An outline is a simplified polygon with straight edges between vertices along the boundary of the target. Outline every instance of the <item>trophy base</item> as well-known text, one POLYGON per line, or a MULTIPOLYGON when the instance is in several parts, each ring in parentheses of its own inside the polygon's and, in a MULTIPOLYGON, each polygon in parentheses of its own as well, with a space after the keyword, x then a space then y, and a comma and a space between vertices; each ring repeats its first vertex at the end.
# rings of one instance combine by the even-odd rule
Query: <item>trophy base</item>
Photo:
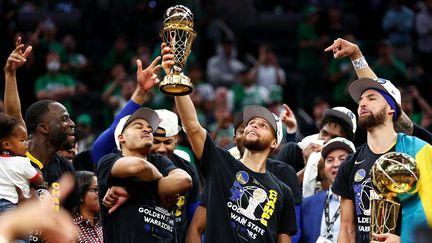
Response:
POLYGON ((163 81, 159 84, 160 91, 165 94, 175 96, 182 96, 190 94, 193 90, 193 85, 190 80, 191 79, 182 73, 178 74, 172 74, 165 76, 163 81))

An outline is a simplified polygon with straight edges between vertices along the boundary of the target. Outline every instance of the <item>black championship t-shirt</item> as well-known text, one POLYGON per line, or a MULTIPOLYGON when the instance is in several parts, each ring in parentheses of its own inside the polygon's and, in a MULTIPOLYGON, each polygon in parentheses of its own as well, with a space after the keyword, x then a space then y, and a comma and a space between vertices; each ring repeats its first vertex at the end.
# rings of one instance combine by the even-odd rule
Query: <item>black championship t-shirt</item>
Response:
POLYGON ((297 231, 295 209, 291 190, 274 175, 270 172, 262 173, 256 173, 246 167, 239 161, 233 158, 229 152, 216 146, 210 136, 207 134, 200 168, 206 177, 207 221, 205 236, 205 242, 228 242, 232 243, 241 242, 277 242, 278 234, 285 234, 294 235, 297 231))
POLYGON ((192 180, 192 188, 185 193, 180 194, 178 199, 176 211, 174 212, 175 216, 177 239, 178 242, 185 242, 187 232, 187 228, 188 224, 187 220, 189 216, 187 214, 187 207, 188 203, 195 202, 198 200, 199 192, 199 179, 197 171, 193 164, 183 159, 175 154, 172 155, 172 161, 176 167, 184 170, 191 176, 192 180))
POLYGON ((276 160, 284 162, 288 164, 294 168, 296 172, 297 172, 304 168, 305 167, 302 150, 301 149, 298 145, 298 144, 293 142, 289 142, 282 146, 282 147, 276 157, 276 160))
POLYGON ((271 159, 267 159, 267 169, 276 176, 279 180, 283 182, 291 189, 293 196, 294 202, 296 205, 301 203, 302 201, 302 193, 298 181, 296 172, 293 168, 293 167, 283 162, 271 159))
MULTIPOLYGON (((340 166, 332 188, 333 192, 344 198, 350 199, 354 202, 356 229, 356 243, 369 243, 370 226, 370 198, 374 198, 378 196, 373 189, 370 177, 370 170, 375 162, 382 154, 376 154, 371 151, 367 144, 363 144, 354 155, 348 157, 346 161, 342 162, 340 166)), ((393 146, 388 152, 396 150, 393 146)))
MULTIPOLYGON (((76 182, 74 189, 68 196, 65 200, 63 204, 60 205, 59 196, 60 189, 62 185, 58 181, 64 174, 68 173, 75 177, 75 170, 71 162, 70 162, 65 158, 56 154, 55 154, 47 164, 40 169, 40 162, 38 163, 34 161, 30 157, 32 165, 36 168, 41 170, 44 180, 46 185, 36 188, 36 193, 38 196, 43 198, 49 195, 52 199, 54 203, 57 211, 62 205, 66 209, 70 211, 75 207, 79 205, 80 196, 77 184, 76 182), (50 196, 47 189, 50 187, 53 193, 50 196)), ((39 231, 35 231, 30 237, 30 242, 42 242, 39 231)))
MULTIPOLYGON (((111 242, 115 243, 120 242, 137 242, 156 243, 175 242, 175 224, 174 215, 158 205, 159 198, 157 190, 152 186, 156 182, 138 183, 136 178, 116 178, 111 176, 111 170, 116 161, 122 157, 119 153, 114 153, 105 156, 99 161, 97 170, 99 199, 101 203, 101 213, 103 226, 104 242, 108 243, 111 242), (108 188, 112 186, 125 186, 131 195, 125 203, 112 213, 108 215, 108 208, 102 205, 102 200, 108 188), (133 195, 140 195, 138 198, 133 195)), ((164 156, 156 155, 149 155, 147 160, 151 163, 161 172, 163 176, 167 176, 170 171, 176 168, 172 162, 164 156)))

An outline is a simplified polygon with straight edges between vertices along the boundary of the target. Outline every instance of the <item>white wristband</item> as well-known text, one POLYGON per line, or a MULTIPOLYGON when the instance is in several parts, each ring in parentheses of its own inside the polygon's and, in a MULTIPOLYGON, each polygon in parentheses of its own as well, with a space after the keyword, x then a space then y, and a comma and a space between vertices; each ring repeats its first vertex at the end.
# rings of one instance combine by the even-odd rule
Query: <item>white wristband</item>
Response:
POLYGON ((357 71, 358 71, 364 68, 368 67, 368 63, 367 63, 365 58, 364 57, 363 55, 362 57, 361 57, 357 59, 352 61, 353 66, 356 72, 357 71))

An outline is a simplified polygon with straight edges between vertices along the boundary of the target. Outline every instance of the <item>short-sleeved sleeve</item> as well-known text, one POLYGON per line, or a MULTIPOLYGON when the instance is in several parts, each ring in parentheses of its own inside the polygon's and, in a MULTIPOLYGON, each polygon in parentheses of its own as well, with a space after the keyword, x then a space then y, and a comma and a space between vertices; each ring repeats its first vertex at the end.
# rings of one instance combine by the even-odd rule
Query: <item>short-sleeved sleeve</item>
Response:
POLYGON ((218 151, 217 147, 211 137, 209 133, 207 133, 207 135, 204 146, 203 153, 201 160, 198 162, 199 168, 204 176, 208 176, 209 171, 212 171, 212 167, 215 166, 212 162, 216 162, 215 159, 216 159, 214 156, 217 151, 218 151))
POLYGON ((175 165, 180 168, 184 170, 191 176, 192 182, 192 187, 189 191, 188 196, 188 202, 194 202, 198 200, 199 194, 200 178, 199 178, 197 170, 193 164, 185 160, 179 156, 175 154, 174 154, 172 158, 171 158, 175 165))
POLYGON ((190 167, 191 167, 190 173, 192 180, 192 187, 189 194, 189 200, 192 202, 197 201, 199 196, 199 187, 200 181, 196 168, 191 163, 190 167))
POLYGON ((285 198, 281 213, 281 217, 279 221, 280 223, 278 227, 278 231, 277 234, 288 234, 292 236, 296 234, 298 230, 296 220, 296 213, 293 199, 293 195, 290 189, 286 186, 283 187, 285 198))
POLYGON ((38 173, 38 172, 31 164, 30 159, 26 157, 22 157, 22 166, 20 172, 21 174, 22 172, 23 177, 27 179, 28 180, 30 180, 35 177, 38 173))
POLYGON ((303 156, 302 151, 299 146, 295 142, 291 142, 284 145, 279 152, 276 158, 276 160, 281 161, 288 164, 294 168, 296 172, 300 171, 304 166, 303 156))
POLYGON ((171 171, 175 169, 176 169, 176 167, 172 161, 165 156, 157 155, 150 155, 149 158, 149 162, 153 164, 159 171, 163 176, 167 176, 169 173, 171 171))
POLYGON ((291 190, 293 195, 295 205, 296 204, 298 204, 302 202, 302 194, 300 186, 298 182, 297 175, 293 167, 283 162, 271 159, 267 159, 267 169, 272 173, 281 181, 287 185, 291 190))
POLYGON ((287 165, 286 166, 282 166, 281 169, 280 173, 286 178, 286 183, 291 189, 295 205, 296 204, 298 204, 302 202, 302 194, 299 183, 298 182, 297 175, 295 171, 291 166, 287 165))
POLYGON ((414 123, 413 131, 412 136, 418 137, 419 138, 425 141, 430 144, 432 144, 432 134, 427 130, 421 127, 414 123))
POLYGON ((123 157, 121 155, 116 153, 112 153, 102 157, 98 164, 97 171, 98 182, 99 186, 108 186, 108 187, 112 184, 111 179, 111 172, 112 168, 116 161, 123 157))

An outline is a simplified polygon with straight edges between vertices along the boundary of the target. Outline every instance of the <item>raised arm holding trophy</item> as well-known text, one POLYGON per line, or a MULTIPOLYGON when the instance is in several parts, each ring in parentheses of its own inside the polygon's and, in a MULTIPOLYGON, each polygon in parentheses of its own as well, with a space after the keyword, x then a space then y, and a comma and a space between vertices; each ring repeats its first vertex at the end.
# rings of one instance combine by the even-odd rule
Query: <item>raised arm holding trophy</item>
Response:
POLYGON ((170 73, 167 74, 164 79, 159 85, 161 92, 162 92, 168 95, 178 96, 187 95, 191 93, 193 89, 193 86, 189 78, 182 72, 184 66, 191 51, 192 43, 196 36, 196 32, 192 29, 194 25, 193 20, 193 14, 187 7, 180 5, 176 5, 167 9, 164 16, 164 28, 159 32, 162 39, 171 49, 173 55, 175 64, 171 68, 170 73))
POLYGON ((338 38, 324 51, 332 51, 335 58, 350 57, 357 75, 358 79, 350 85, 349 92, 354 101, 358 103, 358 116, 359 126, 367 131, 367 142, 358 148, 356 153, 341 164, 331 191, 341 196, 340 210, 341 214, 341 222, 338 242, 374 243, 381 242, 395 242, 412 243, 416 241, 415 231, 418 227, 427 226, 432 227, 432 194, 430 193, 432 185, 432 146, 426 142, 416 137, 401 133, 397 133, 394 128, 395 123, 402 117, 401 100, 400 91, 388 80, 378 78, 368 65, 358 46, 343 39, 338 38), (371 202, 379 198, 378 194, 385 198, 384 203, 391 202, 397 196, 400 202, 400 209, 396 210, 396 203, 380 207, 383 201, 376 201, 377 205, 371 207, 371 202), (401 212, 399 220, 390 217, 393 209, 394 214, 401 212), (415 163, 410 162, 404 154, 406 154, 415 159, 415 163), (389 152, 397 152, 399 156, 389 157, 389 152), (395 233, 387 232, 392 228, 396 228, 395 233), (413 176, 418 169, 418 176, 413 176), (370 173, 376 167, 377 171, 370 173), (401 162, 408 160, 408 164, 401 162))

